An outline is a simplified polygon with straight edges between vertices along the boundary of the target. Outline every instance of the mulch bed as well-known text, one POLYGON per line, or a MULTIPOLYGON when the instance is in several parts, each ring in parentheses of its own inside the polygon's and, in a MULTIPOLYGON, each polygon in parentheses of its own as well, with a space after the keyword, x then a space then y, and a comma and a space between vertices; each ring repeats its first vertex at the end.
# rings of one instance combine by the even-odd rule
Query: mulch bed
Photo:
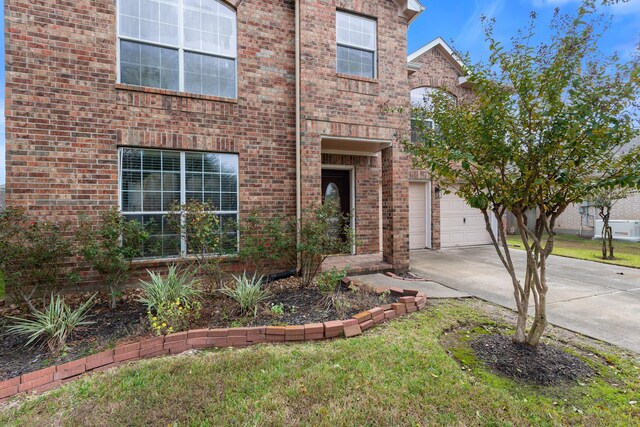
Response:
POLYGON ((482 335, 470 343, 477 357, 490 367, 493 372, 514 379, 542 386, 558 385, 593 376, 593 370, 579 358, 559 348, 541 343, 535 348, 528 345, 514 342, 511 337, 499 334, 482 335))
MULTIPOLYGON (((24 346, 25 337, 3 333, 3 325, 11 321, 4 316, 22 316, 24 312, 14 305, 0 307, 0 381, 52 365, 59 364, 101 351, 120 343, 152 336, 145 307, 136 301, 142 292, 138 289, 129 289, 124 291, 116 309, 109 309, 107 295, 98 295, 95 306, 90 310, 90 319, 94 324, 78 328, 69 342, 67 352, 53 359, 44 348, 24 346)), ((381 305, 397 302, 398 298, 391 295, 377 295, 373 290, 358 282, 353 282, 352 290, 343 286, 335 293, 342 299, 348 301, 348 307, 339 315, 335 308, 327 305, 325 296, 315 287, 300 290, 298 278, 292 277, 272 282, 266 286, 271 296, 260 307, 256 316, 240 316, 238 304, 218 292, 207 292, 203 295, 200 317, 190 328, 206 328, 275 325, 295 325, 345 319, 359 312, 381 305), (284 315, 278 316, 271 311, 272 304, 283 304, 284 315)), ((65 299, 70 306, 76 307, 89 298, 91 293, 66 295, 65 299)))

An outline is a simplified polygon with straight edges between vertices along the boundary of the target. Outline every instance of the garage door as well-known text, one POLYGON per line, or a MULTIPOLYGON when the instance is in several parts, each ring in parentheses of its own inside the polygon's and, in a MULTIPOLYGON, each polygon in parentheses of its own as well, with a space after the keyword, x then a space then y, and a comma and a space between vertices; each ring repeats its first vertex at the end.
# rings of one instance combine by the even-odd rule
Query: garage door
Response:
POLYGON ((444 195, 440 198, 441 222, 441 248, 460 246, 465 246, 491 244, 490 237, 486 230, 484 218, 480 210, 470 207, 464 200, 452 193, 444 195))
POLYGON ((409 241, 410 249, 423 249, 430 246, 430 238, 428 238, 428 223, 429 219, 427 206, 427 192, 428 184, 423 182, 411 182, 409 186, 409 241))

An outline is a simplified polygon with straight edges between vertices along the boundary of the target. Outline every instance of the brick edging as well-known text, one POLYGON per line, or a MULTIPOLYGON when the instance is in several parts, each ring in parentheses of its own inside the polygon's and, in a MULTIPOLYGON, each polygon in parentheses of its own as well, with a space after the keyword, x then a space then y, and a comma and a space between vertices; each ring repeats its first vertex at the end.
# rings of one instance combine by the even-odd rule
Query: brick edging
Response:
POLYGON ((202 329, 191 330, 147 339, 132 343, 122 344, 111 349, 59 365, 45 368, 0 382, 0 404, 13 396, 26 392, 39 393, 50 390, 75 379, 86 373, 106 370, 124 363, 169 354, 176 354, 192 349, 201 349, 219 347, 242 347, 265 342, 269 343, 303 341, 314 341, 335 338, 341 336, 348 338, 356 336, 375 325, 397 317, 420 310, 425 307, 427 299, 426 293, 414 290, 394 288, 377 288, 376 292, 390 291, 392 295, 400 296, 399 302, 381 306, 359 313, 344 321, 337 320, 310 324, 290 326, 267 326, 232 328, 202 329))

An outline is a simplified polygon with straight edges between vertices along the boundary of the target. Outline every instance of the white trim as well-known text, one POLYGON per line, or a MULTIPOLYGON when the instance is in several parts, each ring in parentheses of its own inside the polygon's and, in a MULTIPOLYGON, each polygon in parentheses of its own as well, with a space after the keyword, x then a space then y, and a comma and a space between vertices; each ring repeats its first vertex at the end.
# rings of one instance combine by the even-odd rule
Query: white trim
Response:
POLYGON ((432 238, 432 209, 431 188, 432 184, 431 180, 409 179, 409 184, 413 183, 420 184, 424 184, 425 196, 425 245, 427 249, 433 249, 432 238))
MULTIPOLYGON (((349 171, 350 187, 350 208, 351 222, 350 226, 355 237, 356 231, 355 215, 353 215, 353 212, 357 212, 356 205, 356 200, 355 171, 355 165, 343 165, 325 164, 321 164, 321 170, 345 170, 349 171)), ((356 255, 356 242, 354 241, 352 248, 351 255, 356 255)))
POLYGON ((407 62, 410 63, 437 46, 439 46, 444 49, 447 54, 451 57, 460 68, 459 71, 463 71, 466 67, 462 61, 456 54, 450 46, 440 37, 436 37, 436 38, 422 47, 410 54, 407 58, 407 62))
POLYGON ((359 137, 341 136, 321 135, 321 140, 329 139, 334 140, 355 141, 359 141, 377 143, 385 143, 389 144, 387 148, 392 145, 392 141, 388 139, 371 138, 359 137))

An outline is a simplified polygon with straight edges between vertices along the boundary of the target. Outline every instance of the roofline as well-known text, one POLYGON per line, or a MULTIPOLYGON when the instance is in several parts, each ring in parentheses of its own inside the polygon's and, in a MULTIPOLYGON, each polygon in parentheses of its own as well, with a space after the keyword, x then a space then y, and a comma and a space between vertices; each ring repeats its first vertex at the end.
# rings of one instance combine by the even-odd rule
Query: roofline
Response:
POLYGON ((441 37, 437 37, 427 44, 410 54, 407 58, 407 62, 411 63, 424 54, 437 46, 443 48, 448 55, 450 60, 451 60, 457 64, 461 73, 466 74, 463 70, 467 67, 465 65, 446 42, 441 37))

